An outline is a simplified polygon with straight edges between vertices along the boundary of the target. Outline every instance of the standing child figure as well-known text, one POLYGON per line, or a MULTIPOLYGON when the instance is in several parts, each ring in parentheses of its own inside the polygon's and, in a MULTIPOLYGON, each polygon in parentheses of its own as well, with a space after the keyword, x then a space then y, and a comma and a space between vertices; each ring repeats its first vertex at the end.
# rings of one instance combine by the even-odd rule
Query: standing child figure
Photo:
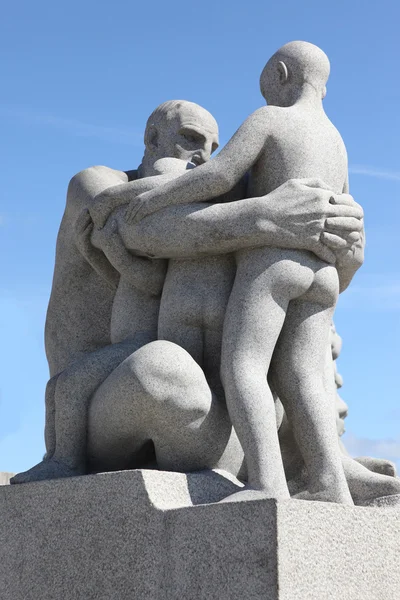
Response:
MULTIPOLYGON (((261 491, 269 497, 284 499, 289 497, 276 429, 274 400, 266 378, 269 373, 290 420, 309 475, 309 499, 353 504, 343 470, 335 422, 333 377, 324 381, 324 367, 332 317, 339 293, 350 284, 340 269, 326 263, 307 251, 267 248, 258 248, 236 252, 237 272, 224 323, 221 374, 230 416, 244 450, 247 462, 249 487, 261 491)), ((292 42, 282 47, 268 62, 261 76, 261 92, 269 105, 259 109, 248 118, 216 159, 157 191, 146 194, 133 203, 127 213, 127 219, 137 220, 167 205, 198 201, 225 194, 249 170, 249 197, 266 195, 290 179, 313 177, 324 181, 323 187, 332 191, 332 197, 348 191, 347 153, 341 137, 324 112, 322 101, 325 96, 330 67, 328 58, 318 47, 305 42, 292 42)), ((353 233, 353 252, 361 242, 353 233)))

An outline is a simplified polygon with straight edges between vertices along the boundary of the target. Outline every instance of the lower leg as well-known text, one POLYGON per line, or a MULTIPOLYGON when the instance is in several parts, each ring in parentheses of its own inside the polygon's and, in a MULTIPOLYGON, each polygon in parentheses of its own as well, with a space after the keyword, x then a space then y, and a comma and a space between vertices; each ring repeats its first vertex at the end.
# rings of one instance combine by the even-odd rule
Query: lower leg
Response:
POLYGON ((351 494, 356 505, 362 505, 366 504, 370 501, 379 497, 395 495, 400 494, 400 480, 399 478, 373 472, 349 456, 342 456, 342 461, 345 474, 351 494))
POLYGON ((286 322, 277 346, 272 367, 274 382, 279 396, 284 405, 302 456, 307 468, 309 479, 309 494, 317 499, 348 504, 352 503, 351 497, 343 470, 335 419, 335 391, 333 375, 327 390, 324 385, 324 365, 326 353, 331 312, 311 303, 294 301, 289 309, 286 322))
POLYGON ((156 341, 145 346, 130 356, 116 368, 95 393, 89 408, 88 453, 97 470, 124 469, 144 440, 153 440, 158 467, 166 470, 189 471, 207 468, 222 468, 237 476, 243 459, 243 453, 236 437, 232 432, 232 427, 226 407, 213 396, 202 370, 184 349, 167 341, 156 341))
POLYGON ((131 342, 109 346, 85 356, 57 376, 51 379, 46 390, 46 436, 47 454, 44 460, 25 472, 17 474, 12 480, 13 484, 74 476, 84 473, 86 468, 86 448, 87 408, 88 402, 94 392, 113 370, 137 347, 137 343, 131 342))
POLYGON ((245 454, 248 473, 248 483, 251 488, 262 491, 269 497, 285 499, 289 496, 279 443, 276 422, 276 415, 274 401, 270 390, 268 386, 264 369, 255 369, 253 360, 244 362, 241 366, 235 363, 235 369, 230 369, 224 366, 222 371, 226 398, 230 417, 245 454))
POLYGON ((143 343, 137 340, 130 341, 111 345, 89 354, 61 374, 57 383, 55 397, 55 405, 56 445, 53 457, 58 461, 79 472, 85 471, 86 463, 87 427, 87 413, 89 401, 98 387, 111 373, 122 362, 143 343))

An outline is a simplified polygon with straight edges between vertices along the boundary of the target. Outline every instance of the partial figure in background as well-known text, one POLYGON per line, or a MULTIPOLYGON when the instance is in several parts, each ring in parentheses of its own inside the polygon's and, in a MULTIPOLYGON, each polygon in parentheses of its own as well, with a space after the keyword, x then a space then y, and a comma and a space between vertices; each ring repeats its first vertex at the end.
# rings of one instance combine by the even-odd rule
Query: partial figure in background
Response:
MULTIPOLYGON (((372 457, 363 456, 353 459, 365 467, 369 470, 376 473, 393 477, 397 476, 396 466, 394 462, 387 459, 376 458, 372 457)), ((337 332, 334 324, 332 321, 331 330, 331 346, 332 358, 334 362, 334 367, 335 385, 337 390, 341 389, 343 385, 343 378, 339 373, 337 367, 337 360, 341 352, 342 346, 342 338, 337 332)), ((341 437, 345 432, 345 420, 348 414, 348 407, 337 391, 336 397, 337 424, 338 434, 340 437, 340 445, 343 455, 350 456, 341 437)))

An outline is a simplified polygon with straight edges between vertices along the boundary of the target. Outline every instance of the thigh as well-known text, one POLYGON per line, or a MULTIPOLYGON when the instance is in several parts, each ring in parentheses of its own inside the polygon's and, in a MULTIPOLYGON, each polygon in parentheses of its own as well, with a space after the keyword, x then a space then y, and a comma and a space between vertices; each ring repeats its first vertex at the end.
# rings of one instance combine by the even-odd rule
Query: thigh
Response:
POLYGON ((161 303, 158 321, 158 339, 173 342, 188 352, 198 365, 203 366, 203 340, 204 336, 201 324, 201 311, 194 300, 190 299, 187 293, 185 298, 181 298, 171 294, 164 294, 161 303))
POLYGON ((203 333, 200 327, 192 326, 187 325, 178 319, 169 318, 171 319, 166 319, 159 323, 158 335, 158 339, 172 342, 187 351, 199 366, 203 367, 203 333))
POLYGON ((237 360, 241 362, 248 361, 256 366, 254 362, 260 363, 267 369, 278 337, 284 322, 289 299, 282 292, 278 298, 274 292, 275 280, 265 271, 254 277, 247 271, 243 269, 238 269, 232 292, 229 300, 225 318, 223 333, 222 358, 225 368, 228 362, 232 363, 230 368, 235 368, 234 363, 237 360))
POLYGON ((178 468, 183 465, 189 468, 203 468, 217 466, 231 470, 240 466, 242 458, 240 447, 231 432, 231 424, 226 408, 213 397, 203 372, 187 352, 174 344, 164 341, 156 341, 143 347, 125 360, 97 390, 92 400, 89 412, 88 443, 88 452, 93 463, 104 469, 126 468, 149 440, 154 443, 156 454, 164 468, 178 468))
POLYGON ((323 383, 326 364, 326 355, 329 344, 330 326, 334 310, 334 306, 326 308, 317 303, 309 302, 302 299, 290 301, 285 322, 275 349, 271 367, 271 374, 274 387, 283 402, 286 395, 293 393, 303 381, 317 378, 319 382, 323 383))

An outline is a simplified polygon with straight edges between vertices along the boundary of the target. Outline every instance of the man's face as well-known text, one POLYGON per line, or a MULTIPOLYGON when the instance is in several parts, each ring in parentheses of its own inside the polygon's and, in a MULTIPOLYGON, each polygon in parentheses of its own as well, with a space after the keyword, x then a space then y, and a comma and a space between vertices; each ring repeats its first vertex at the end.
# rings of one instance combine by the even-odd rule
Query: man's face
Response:
POLYGON ((164 156, 172 156, 181 160, 195 164, 196 166, 208 161, 211 155, 218 148, 218 127, 212 116, 205 109, 188 107, 183 106, 179 112, 176 119, 171 123, 171 128, 165 137, 165 141, 164 156))

